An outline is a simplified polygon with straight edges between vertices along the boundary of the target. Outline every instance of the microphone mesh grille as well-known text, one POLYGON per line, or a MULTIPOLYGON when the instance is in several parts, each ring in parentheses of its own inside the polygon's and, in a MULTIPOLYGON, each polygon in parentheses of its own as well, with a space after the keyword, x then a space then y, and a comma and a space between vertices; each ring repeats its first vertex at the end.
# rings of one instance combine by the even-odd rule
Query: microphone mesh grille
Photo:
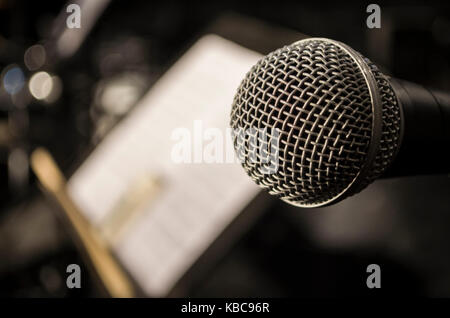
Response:
MULTIPOLYGON (((256 183, 278 197, 294 205, 307 206, 316 206, 328 202, 343 193, 356 178, 366 161, 371 139, 373 114, 370 91, 362 72, 350 54, 339 46, 327 41, 317 39, 294 43, 271 53, 258 62, 247 74, 239 87, 234 99, 231 114, 231 127, 247 132, 240 138, 234 135, 234 145, 245 171, 256 183), (267 159, 267 153, 271 150, 278 152, 278 169, 270 174, 265 171, 262 162, 267 159), (272 143, 262 139, 257 132, 262 130, 266 130, 269 137, 275 137, 275 131, 279 131, 278 148, 272 143), (258 144, 263 151, 257 151, 256 139, 258 144)), ((369 175, 362 181, 360 190, 386 169, 396 152, 400 128, 398 104, 388 82, 370 61, 366 61, 371 68, 379 88, 383 106, 383 128, 379 150, 369 175)))

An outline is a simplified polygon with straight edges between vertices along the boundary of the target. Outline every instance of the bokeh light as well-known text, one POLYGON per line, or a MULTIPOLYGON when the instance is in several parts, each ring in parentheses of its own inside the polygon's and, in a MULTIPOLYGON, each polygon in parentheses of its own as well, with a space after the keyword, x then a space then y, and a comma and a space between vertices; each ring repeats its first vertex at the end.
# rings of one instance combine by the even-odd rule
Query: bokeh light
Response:
POLYGON ((11 95, 17 94, 22 88, 24 84, 25 80, 24 74, 23 73, 20 67, 14 65, 14 66, 9 67, 5 73, 4 74, 2 80, 3 86, 5 91, 11 95))
POLYGON ((50 96, 53 88, 53 80, 51 76, 46 72, 38 72, 33 75, 30 79, 28 84, 30 92, 34 98, 38 99, 39 100, 43 100, 50 96))
POLYGON ((39 43, 28 48, 24 55, 24 62, 28 69, 32 71, 34 71, 38 69, 44 65, 46 61, 46 52, 45 48, 41 45, 39 43))

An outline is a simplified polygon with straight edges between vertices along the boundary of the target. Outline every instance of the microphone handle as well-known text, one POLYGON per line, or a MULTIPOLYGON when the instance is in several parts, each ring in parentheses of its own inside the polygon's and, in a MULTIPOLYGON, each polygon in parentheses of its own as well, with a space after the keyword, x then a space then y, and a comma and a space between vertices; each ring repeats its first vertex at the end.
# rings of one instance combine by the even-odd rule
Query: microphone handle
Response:
POLYGON ((399 100, 402 112, 403 132, 402 141, 395 160, 392 165, 385 173, 383 177, 390 177, 411 175, 434 174, 450 173, 450 94, 436 91, 428 89, 420 85, 399 79, 391 78, 390 80, 393 88, 399 100))

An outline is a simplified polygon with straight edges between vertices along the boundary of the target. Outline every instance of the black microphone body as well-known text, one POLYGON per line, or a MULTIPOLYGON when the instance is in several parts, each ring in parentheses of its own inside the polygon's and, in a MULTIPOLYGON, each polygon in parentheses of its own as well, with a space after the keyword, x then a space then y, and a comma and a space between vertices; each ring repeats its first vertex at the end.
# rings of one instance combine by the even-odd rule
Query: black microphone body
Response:
POLYGON ((450 173, 450 94, 429 89, 417 84, 394 78, 390 78, 390 82, 400 104, 403 118, 403 134, 401 144, 396 157, 391 166, 382 177, 411 176, 411 175, 434 174, 450 173))

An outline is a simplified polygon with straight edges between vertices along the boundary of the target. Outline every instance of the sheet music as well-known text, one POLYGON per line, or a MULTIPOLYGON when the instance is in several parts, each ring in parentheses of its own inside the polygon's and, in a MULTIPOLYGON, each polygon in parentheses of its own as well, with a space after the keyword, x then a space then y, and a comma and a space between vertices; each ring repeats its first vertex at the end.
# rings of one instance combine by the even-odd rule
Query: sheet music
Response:
POLYGON ((111 240, 112 247, 124 265, 145 292, 151 296, 165 296, 182 275, 212 242, 257 194, 259 189, 246 175, 238 163, 211 164, 203 163, 175 163, 170 156, 174 146, 173 133, 176 128, 184 127, 194 133, 194 122, 200 119, 204 129, 217 126, 223 133, 228 125, 233 96, 241 80, 250 68, 262 56, 256 53, 215 35, 207 35, 199 40, 152 88, 129 115, 104 139, 68 182, 68 191, 74 200, 92 223, 101 228, 112 212, 120 205, 127 207, 123 202, 141 180, 157 180, 157 191, 140 194, 145 198, 130 224, 116 240, 111 240))

